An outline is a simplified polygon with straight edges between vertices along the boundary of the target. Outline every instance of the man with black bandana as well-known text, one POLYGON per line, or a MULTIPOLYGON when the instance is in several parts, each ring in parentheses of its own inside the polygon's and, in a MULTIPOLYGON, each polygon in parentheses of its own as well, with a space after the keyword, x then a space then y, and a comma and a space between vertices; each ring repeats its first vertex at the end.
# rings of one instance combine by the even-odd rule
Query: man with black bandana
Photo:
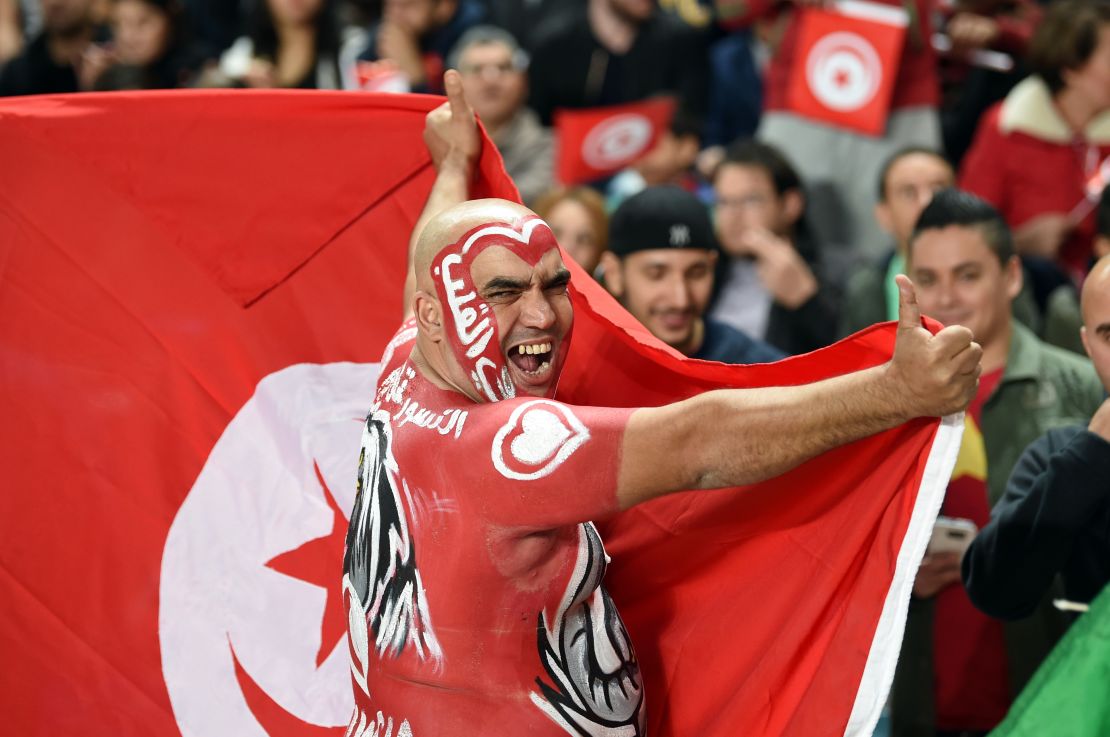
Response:
POLYGON ((911 283, 902 278, 903 306, 893 359, 883 365, 803 386, 711 391, 661 408, 573 407, 553 400, 574 323, 566 266, 549 227, 528 209, 504 200, 465 201, 480 143, 456 73, 445 76, 449 102, 429 114, 425 136, 438 175, 415 231, 405 304, 411 312, 383 356, 381 377, 365 426, 356 500, 347 537, 344 570, 356 708, 348 734, 473 735, 516 733, 551 735, 643 734, 646 695, 632 643, 602 582, 607 558, 593 521, 677 490, 734 487, 776 476, 827 450, 923 416, 947 415, 965 407, 976 386, 980 351, 964 328, 952 327, 933 335, 922 327, 911 283))
POLYGON ((602 257, 606 286, 630 313, 663 342, 692 358, 738 364, 767 363, 786 357, 781 351, 722 322, 707 318, 705 314, 712 296, 719 250, 708 210, 694 195, 676 186, 666 185, 647 188, 622 203, 610 220, 609 247, 602 257))

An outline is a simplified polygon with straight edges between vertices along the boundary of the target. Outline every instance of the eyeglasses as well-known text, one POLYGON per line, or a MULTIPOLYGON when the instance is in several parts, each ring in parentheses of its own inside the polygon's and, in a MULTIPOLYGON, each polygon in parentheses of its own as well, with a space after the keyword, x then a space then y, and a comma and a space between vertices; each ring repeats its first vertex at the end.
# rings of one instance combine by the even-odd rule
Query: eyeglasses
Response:
POLYGON ((465 76, 483 77, 490 76, 498 77, 507 74, 518 71, 518 68, 510 61, 504 61, 506 62, 481 64, 468 64, 460 65, 458 71, 465 76))

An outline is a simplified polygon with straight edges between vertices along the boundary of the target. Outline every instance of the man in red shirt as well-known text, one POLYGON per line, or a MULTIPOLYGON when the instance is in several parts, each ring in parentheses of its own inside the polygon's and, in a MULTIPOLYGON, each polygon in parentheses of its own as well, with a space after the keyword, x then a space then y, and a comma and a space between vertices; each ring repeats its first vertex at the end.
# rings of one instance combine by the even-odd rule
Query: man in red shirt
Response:
POLYGON ((921 327, 911 284, 903 278, 901 326, 890 363, 801 387, 711 391, 673 405, 635 409, 575 407, 552 401, 572 333, 573 310, 567 290, 569 275, 549 226, 523 206, 500 200, 465 201, 479 142, 456 73, 447 73, 448 103, 429 114, 425 138, 439 173, 414 235, 406 302, 412 313, 385 351, 380 381, 365 425, 356 500, 348 533, 344 572, 356 706, 348 734, 449 735, 524 733, 539 735, 643 733, 645 701, 640 671, 628 634, 602 583, 607 556, 592 522, 669 492, 739 486, 775 476, 824 451, 924 415, 943 415, 965 408, 977 382, 980 351, 965 328, 951 327, 934 336, 921 327))

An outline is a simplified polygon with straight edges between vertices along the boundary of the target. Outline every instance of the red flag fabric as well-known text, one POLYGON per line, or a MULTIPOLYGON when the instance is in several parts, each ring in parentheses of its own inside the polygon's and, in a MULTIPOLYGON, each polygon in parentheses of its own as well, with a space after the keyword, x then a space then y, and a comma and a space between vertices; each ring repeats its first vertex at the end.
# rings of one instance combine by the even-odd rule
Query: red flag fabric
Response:
POLYGON ((861 0, 843 0, 829 9, 805 7, 801 8, 796 51, 802 61, 793 65, 786 92, 786 108, 801 116, 820 122, 874 136, 884 134, 906 34, 906 13, 901 10, 861 0))
MULTIPOLYGON (((13 734, 338 735, 353 708, 339 578, 361 427, 385 344, 398 326, 408 235, 434 177, 419 132, 436 98, 292 92, 179 92, 26 98, 0 104, 0 360, 4 421, 0 430, 9 491, 0 498, 0 586, 7 613, 0 627, 0 701, 13 734)), ((821 457, 778 479, 746 490, 674 495, 605 522, 612 591, 638 649, 648 696, 649 734, 869 735, 890 684, 912 581, 950 472, 962 422, 917 421, 821 457)), ((794 384, 886 361, 894 339, 891 326, 875 328, 824 351, 768 366, 738 367, 688 361, 656 341, 574 266, 575 342, 558 398, 577 404, 652 406, 718 387, 794 384)), ((516 198, 495 150, 486 143, 473 195, 516 198)))
POLYGON ((596 108, 555 110, 553 119, 557 142, 556 174, 559 181, 567 185, 593 181, 606 177, 628 166, 650 151, 671 121, 676 103, 672 98, 661 97, 640 102, 596 108))

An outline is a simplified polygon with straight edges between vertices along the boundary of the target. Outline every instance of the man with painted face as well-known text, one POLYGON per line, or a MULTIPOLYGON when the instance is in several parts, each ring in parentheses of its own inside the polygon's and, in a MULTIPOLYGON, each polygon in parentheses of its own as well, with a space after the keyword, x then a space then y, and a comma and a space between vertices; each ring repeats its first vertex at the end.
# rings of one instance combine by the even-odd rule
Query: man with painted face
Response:
POLYGON ((924 415, 944 415, 966 407, 977 381, 980 350, 963 327, 948 328, 934 336, 921 327, 912 286, 904 277, 901 322, 893 358, 884 365, 805 386, 710 392, 664 407, 632 409, 570 406, 552 400, 567 353, 573 320, 568 271, 548 225, 521 205, 499 200, 465 201, 480 142, 456 74, 446 74, 448 102, 428 115, 425 138, 438 174, 415 230, 406 302, 412 313, 387 348, 364 433, 356 498, 347 538, 344 572, 356 707, 348 734, 474 735, 501 734, 561 735, 642 734, 646 704, 639 667, 627 632, 602 583, 607 558, 593 521, 670 492, 738 486, 775 476, 824 451, 924 415))

